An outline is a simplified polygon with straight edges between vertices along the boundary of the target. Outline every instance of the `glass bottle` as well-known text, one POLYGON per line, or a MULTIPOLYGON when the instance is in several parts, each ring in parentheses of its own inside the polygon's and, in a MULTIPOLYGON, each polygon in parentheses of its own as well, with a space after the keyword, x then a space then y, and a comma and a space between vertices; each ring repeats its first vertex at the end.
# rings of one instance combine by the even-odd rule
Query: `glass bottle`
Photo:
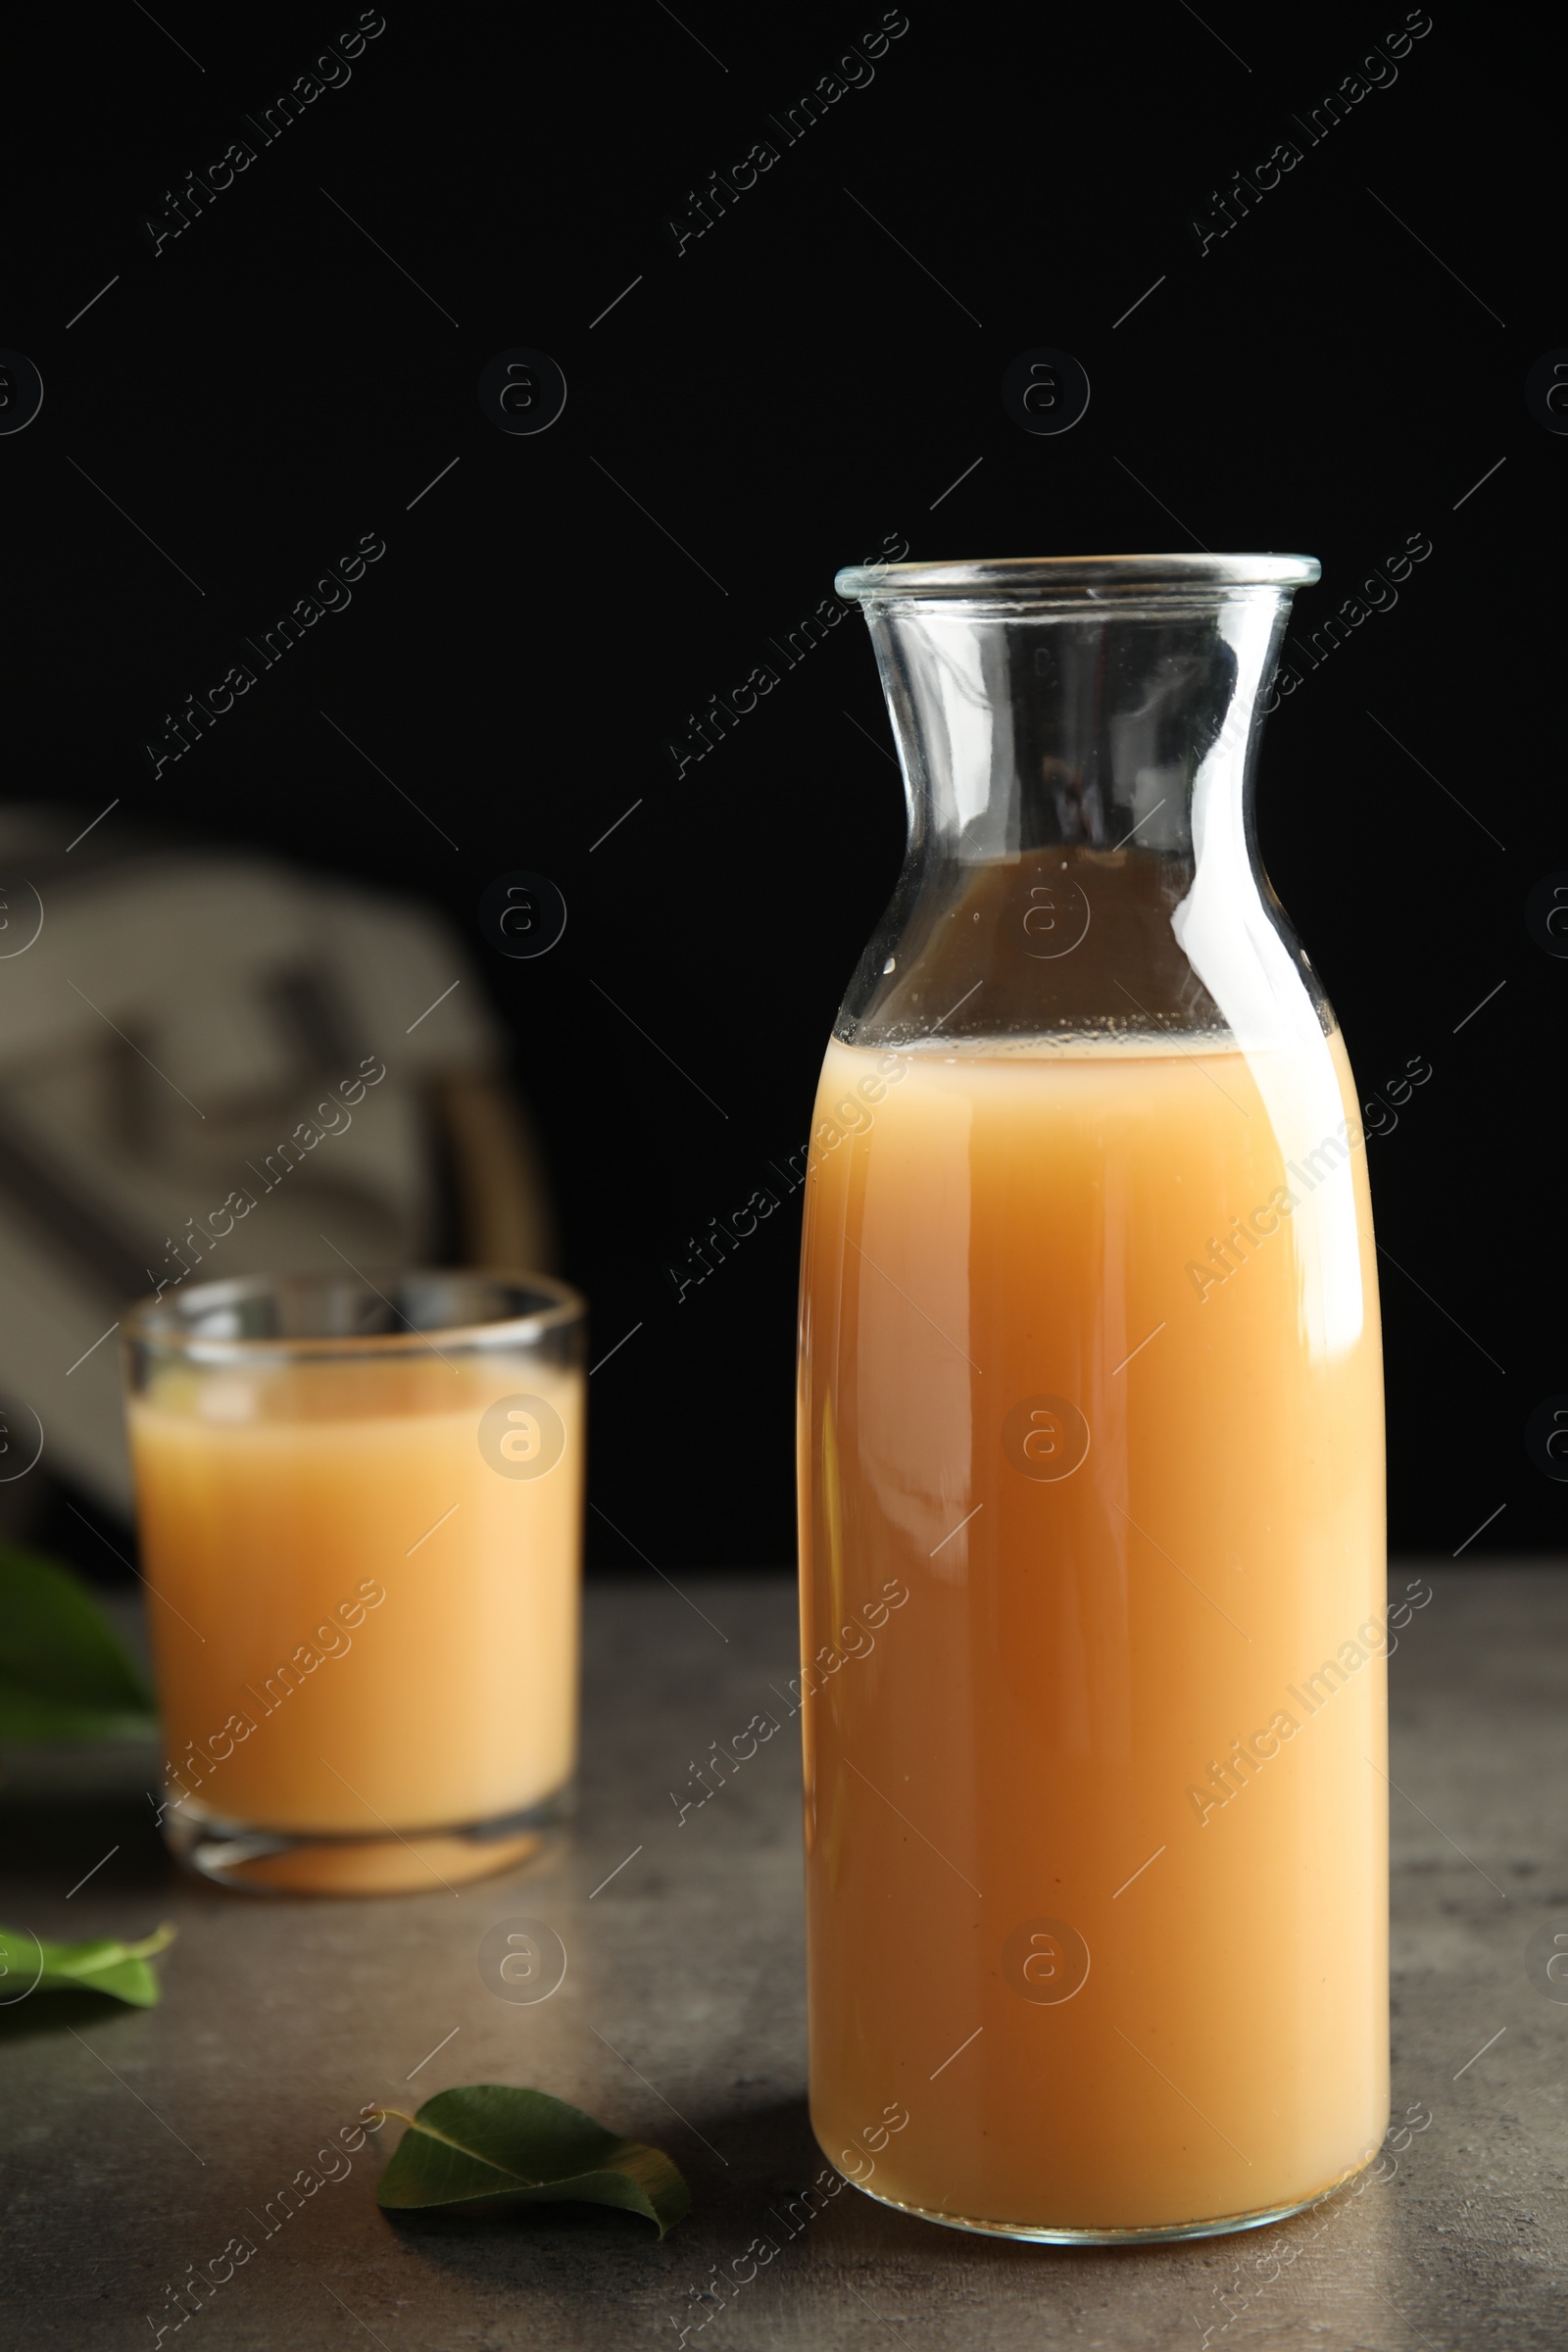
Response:
POLYGON ((834 1024, 813 1115, 803 1253, 799 1400, 811 2116, 826 2156, 873 2196, 956 2227, 1066 2242, 1205 2234, 1278 2219, 1352 2174, 1376 2151, 1388 2119, 1386 1575, 1380 1329, 1363 1136, 1340 1028, 1260 865, 1250 804, 1258 734, 1293 591, 1320 572, 1306 557, 1201 556, 901 564, 840 573, 868 618, 906 786, 907 860, 834 1024))

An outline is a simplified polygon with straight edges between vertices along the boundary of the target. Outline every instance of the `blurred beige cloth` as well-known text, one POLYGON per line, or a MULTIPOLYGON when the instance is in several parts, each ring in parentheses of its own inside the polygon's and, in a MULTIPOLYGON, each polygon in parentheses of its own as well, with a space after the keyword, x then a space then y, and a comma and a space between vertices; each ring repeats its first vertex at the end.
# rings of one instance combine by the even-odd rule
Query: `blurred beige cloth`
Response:
POLYGON ((295 872, 259 855, 76 838, 87 818, 0 808, 0 1415, 5 1421, 0 1482, 23 1475, 41 1435, 43 1465, 123 1514, 131 1508, 114 1324, 128 1301, 166 1286, 254 1272, 418 1263, 430 1250, 440 1198, 431 1102, 447 1087, 471 1132, 484 1092, 463 1089, 499 1071, 503 1049, 466 952, 443 917, 412 904, 295 872))

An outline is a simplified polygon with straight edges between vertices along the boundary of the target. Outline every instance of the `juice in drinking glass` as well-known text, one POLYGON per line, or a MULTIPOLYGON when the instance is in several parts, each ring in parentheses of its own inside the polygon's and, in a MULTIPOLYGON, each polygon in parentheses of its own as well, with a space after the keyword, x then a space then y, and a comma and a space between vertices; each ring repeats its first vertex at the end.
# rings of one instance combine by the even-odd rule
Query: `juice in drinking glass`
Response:
POLYGON ((439 1274, 381 1278, 380 1287, 334 1277, 211 1283, 137 1312, 129 1321, 129 1420, 144 1575, 168 1758, 165 1834, 184 1861, 227 1884, 366 1892, 448 1886, 530 1857, 566 1807, 575 1763, 584 1407, 581 1299, 546 1278, 439 1274))

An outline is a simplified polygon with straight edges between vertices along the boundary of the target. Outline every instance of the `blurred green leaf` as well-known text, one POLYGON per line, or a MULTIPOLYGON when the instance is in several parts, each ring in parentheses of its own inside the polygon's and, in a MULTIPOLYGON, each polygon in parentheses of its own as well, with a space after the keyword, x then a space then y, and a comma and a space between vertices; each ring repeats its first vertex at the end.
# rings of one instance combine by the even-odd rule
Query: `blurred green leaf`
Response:
POLYGON ((13 2001, 32 1991, 50 1992, 73 1989, 112 1995, 131 2005, 150 2007, 162 1998, 158 1977, 147 1962, 173 1940, 175 1930, 167 1923, 137 1944, 113 1939, 95 1939, 70 1944, 45 1941, 24 1932, 0 1930, 0 2000, 13 2001))
POLYGON ((552 2202, 588 2202, 619 2207, 654 2221, 662 2237, 691 2209, 688 2184, 667 2155, 651 2145, 625 2140, 575 2107, 538 2089, 492 2084, 454 2087, 425 2101, 412 2118, 393 2108, 382 2111, 409 2125, 380 2180, 376 2199, 383 2208, 401 2210, 458 2205, 484 2210, 552 2202))
POLYGON ((34 1553, 0 1544, 0 1741, 36 1743, 157 1737, 155 1701, 135 1664, 101 1612, 86 1583, 64 1565, 34 1553))

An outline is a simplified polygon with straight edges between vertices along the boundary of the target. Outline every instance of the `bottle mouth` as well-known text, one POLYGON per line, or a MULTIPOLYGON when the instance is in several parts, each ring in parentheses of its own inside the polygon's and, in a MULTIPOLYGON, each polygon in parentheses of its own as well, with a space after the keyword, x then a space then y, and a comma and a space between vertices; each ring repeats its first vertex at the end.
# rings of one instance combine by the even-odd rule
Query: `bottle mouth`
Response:
POLYGON ((834 588, 845 600, 879 603, 907 598, 1034 603, 1062 601, 1092 604, 1129 596, 1144 600, 1164 592, 1210 594, 1236 589, 1292 589, 1316 583, 1322 571, 1317 558, 1294 554, 1148 554, 982 560, 858 565, 838 571, 834 588))

